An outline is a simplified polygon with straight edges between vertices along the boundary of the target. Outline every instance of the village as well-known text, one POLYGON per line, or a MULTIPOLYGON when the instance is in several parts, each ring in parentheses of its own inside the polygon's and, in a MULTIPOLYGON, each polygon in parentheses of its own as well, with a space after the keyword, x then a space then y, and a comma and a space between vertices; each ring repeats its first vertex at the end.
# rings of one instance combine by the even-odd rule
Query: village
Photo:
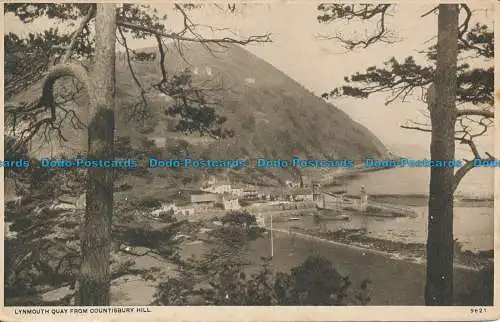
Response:
MULTIPOLYGON (((283 187, 266 187, 237 183, 212 176, 201 182, 198 187, 182 188, 175 189, 175 197, 161 203, 153 208, 147 207, 139 211, 142 215, 155 220, 161 220, 172 216, 180 220, 204 220, 218 217, 235 212, 247 212, 255 216, 259 225, 264 226, 265 218, 272 215, 277 221, 298 220, 306 215, 315 216, 324 220, 350 220, 353 215, 384 217, 411 217, 416 215, 411 209, 377 201, 370 197, 363 185, 357 194, 348 194, 344 187, 322 187, 319 181, 305 175, 294 181, 286 181, 283 187)), ((61 196, 52 204, 51 209, 86 209, 85 193, 77 197, 61 196)), ((125 195, 125 203, 129 202, 125 195)))
POLYGON ((358 196, 347 196, 346 191, 341 189, 334 192, 328 192, 322 191, 320 183, 307 177, 302 177, 300 182, 287 181, 284 187, 262 187, 239 184, 211 177, 202 183, 199 189, 183 189, 178 191, 180 201, 165 203, 159 208, 152 211, 150 215, 157 218, 167 215, 172 215, 180 219, 198 219, 219 216, 230 212, 241 211, 247 211, 261 219, 267 214, 272 213, 290 219, 297 219, 296 214, 312 213, 318 210, 328 210, 330 219, 340 218, 346 219, 344 212, 349 210, 361 213, 365 213, 368 208, 368 195, 363 187, 358 196))
POLYGON ((214 177, 211 177, 201 184, 199 189, 183 189, 179 191, 179 199, 184 201, 164 204, 162 207, 153 211, 152 215, 158 217, 167 212, 178 217, 193 218, 205 216, 222 214, 233 211, 246 210, 250 212, 280 210, 299 209, 316 208, 315 202, 318 186, 314 185, 306 186, 291 182, 287 182, 287 187, 279 188, 253 186, 230 182, 225 180, 218 180, 214 177))

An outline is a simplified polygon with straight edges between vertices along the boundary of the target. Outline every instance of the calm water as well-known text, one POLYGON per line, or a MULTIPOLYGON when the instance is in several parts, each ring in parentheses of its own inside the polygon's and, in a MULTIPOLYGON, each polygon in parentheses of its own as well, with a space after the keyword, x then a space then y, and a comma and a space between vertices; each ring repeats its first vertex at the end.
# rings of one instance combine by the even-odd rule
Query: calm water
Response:
MULTIPOLYGON (((345 222, 333 221, 325 222, 329 230, 365 228, 371 237, 410 243, 425 243, 427 236, 427 209, 426 202, 421 199, 405 197, 401 204, 416 210, 419 216, 415 218, 383 218, 356 216, 352 216, 351 220, 345 222)), ((368 173, 347 183, 346 188, 349 194, 358 194, 360 187, 364 185, 369 194, 387 195, 428 195, 429 175, 429 168, 398 168, 390 170, 368 173)), ((471 203, 456 203, 454 210, 454 235, 464 248, 472 251, 493 249, 494 219, 493 206, 478 206, 471 203)), ((458 188, 457 195, 469 197, 493 197, 494 185, 493 168, 473 169, 463 180, 458 188)), ((293 225, 303 225, 307 227, 314 227, 313 217, 306 217, 299 223, 294 221, 293 225)), ((287 227, 288 223, 282 223, 283 227, 287 227)), ((395 196, 394 201, 398 200, 395 196)))
MULTIPOLYGON (((395 169, 367 173, 345 184, 349 194, 350 193, 358 194, 361 185, 364 185, 369 194, 397 194, 410 195, 414 194, 423 195, 427 195, 429 190, 429 182, 430 168, 397 168, 395 169)), ((472 170, 464 177, 456 191, 456 195, 468 197, 492 197, 494 192, 494 168, 478 168, 472 170)))
MULTIPOLYGON (((426 207, 411 207, 419 213, 419 216, 415 218, 387 218, 367 217, 359 215, 353 215, 349 221, 325 221, 326 229, 335 231, 341 229, 366 229, 369 236, 382 239, 407 243, 426 243, 427 235, 427 211, 426 207)), ((454 234, 458 241, 463 244, 463 248, 471 251, 488 250, 493 249, 493 207, 455 207, 454 212, 454 234)), ((289 223, 275 223, 276 227, 287 229, 288 225, 293 225, 301 227, 310 228, 317 227, 312 216, 305 216, 302 220, 289 223)))

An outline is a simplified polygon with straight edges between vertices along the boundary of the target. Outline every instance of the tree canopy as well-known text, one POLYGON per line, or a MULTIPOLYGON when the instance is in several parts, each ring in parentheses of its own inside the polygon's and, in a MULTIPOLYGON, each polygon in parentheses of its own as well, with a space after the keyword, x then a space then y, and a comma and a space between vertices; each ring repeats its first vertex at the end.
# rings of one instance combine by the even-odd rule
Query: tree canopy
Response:
MULTIPOLYGON (((174 4, 175 11, 183 17, 183 27, 178 31, 171 31, 168 25, 169 17, 160 14, 159 10, 150 5, 140 4, 122 4, 117 8, 117 40, 124 51, 125 58, 139 93, 138 101, 129 107, 131 118, 151 118, 148 108, 148 93, 156 90, 173 98, 176 103, 164 111, 171 116, 179 116, 179 121, 176 127, 178 131, 189 133, 196 132, 218 138, 223 138, 234 134, 231 130, 222 128, 226 119, 217 113, 218 104, 210 99, 210 91, 194 84, 188 71, 181 74, 168 74, 165 64, 165 58, 169 49, 175 49, 182 53, 184 43, 195 42, 201 44, 212 53, 214 46, 222 47, 232 44, 246 45, 250 43, 271 41, 269 34, 250 36, 242 39, 228 37, 212 38, 203 37, 197 30, 197 24, 190 19, 189 11, 201 7, 187 4, 174 4), (136 76, 132 60, 142 53, 129 48, 128 41, 130 39, 150 39, 156 42, 157 54, 149 58, 156 59, 161 78, 150 84, 142 84, 136 76)), ((60 63, 66 63, 79 61, 87 70, 93 60, 95 49, 94 29, 92 23, 95 19, 96 4, 63 4, 51 3, 45 4, 5 4, 5 14, 12 14, 25 23, 32 23, 42 16, 59 22, 62 26, 44 31, 30 34, 24 38, 13 33, 5 34, 5 97, 6 101, 43 79, 53 67, 60 63), (74 27, 71 33, 66 29, 74 27)), ((37 134, 55 133, 61 139, 60 129, 62 122, 72 122, 75 128, 82 127, 81 115, 73 110, 68 110, 64 104, 76 98, 76 93, 81 93, 81 86, 75 85, 74 89, 58 90, 55 96, 45 95, 38 101, 19 104, 7 104, 6 112, 9 125, 19 124, 23 121, 19 134, 23 142, 28 142, 37 134), (46 109, 49 104, 56 105, 50 111, 46 109)), ((234 6, 229 5, 227 10, 234 11, 234 6)))
MULTIPOLYGON (((474 12, 464 4, 459 6, 465 17, 459 26, 458 49, 462 62, 457 67, 457 102, 456 141, 469 147, 474 159, 494 160, 491 151, 480 152, 476 144, 476 138, 486 134, 493 127, 494 111, 494 34, 491 26, 481 23, 470 25, 474 12)), ((386 105, 398 100, 403 101, 418 96, 417 91, 421 90, 423 100, 427 100, 426 91, 435 80, 437 45, 433 45, 421 52, 427 59, 428 64, 419 64, 412 55, 400 60, 392 57, 383 62, 383 66, 371 66, 360 72, 344 77, 345 84, 321 95, 326 99, 344 95, 364 99, 376 93, 388 93, 386 105)), ((366 48, 380 42, 391 42, 391 32, 388 27, 386 19, 389 12, 397 6, 393 4, 348 4, 320 4, 317 8, 320 14, 316 17, 319 23, 328 23, 338 19, 353 21, 375 20, 378 28, 365 39, 357 40, 349 39, 339 34, 326 38, 338 41, 349 49, 366 48)), ((430 123, 413 120, 400 126, 406 129, 431 132, 430 123)), ((475 166, 470 158, 455 175, 455 189, 466 174, 475 166)), ((421 15, 421 19, 438 11, 437 6, 421 15)))

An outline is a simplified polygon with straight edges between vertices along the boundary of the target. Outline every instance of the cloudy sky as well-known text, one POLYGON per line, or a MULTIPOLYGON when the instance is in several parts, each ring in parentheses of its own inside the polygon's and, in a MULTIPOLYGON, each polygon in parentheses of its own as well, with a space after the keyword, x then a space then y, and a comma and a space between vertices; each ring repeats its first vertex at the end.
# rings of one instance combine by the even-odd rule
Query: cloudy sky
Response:
MULTIPOLYGON (((391 44, 383 43, 364 49, 348 52, 335 40, 322 40, 320 35, 334 35, 340 32, 344 35, 356 38, 371 34, 376 26, 355 21, 326 24, 319 24, 316 19, 318 13, 315 2, 293 2, 277 1, 272 3, 240 5, 234 14, 216 7, 208 7, 191 11, 192 20, 198 24, 229 29, 212 31, 208 28, 200 27, 200 31, 208 36, 217 37, 230 35, 242 38, 252 35, 271 33, 273 42, 264 44, 247 46, 248 50, 270 63, 318 95, 343 84, 343 77, 375 65, 380 66, 391 57, 402 58, 412 55, 422 64, 427 63, 420 51, 435 43, 437 32, 437 15, 433 14, 420 18, 434 5, 410 4, 400 4, 391 10, 387 22, 395 43, 391 44)), ((384 93, 364 100, 349 98, 343 98, 332 100, 334 104, 345 111, 355 120, 363 124, 379 137, 393 152, 414 157, 427 157, 430 138, 428 134, 400 129, 407 119, 422 119, 421 113, 426 107, 417 96, 405 103, 397 101, 387 106, 384 103, 387 97, 384 93)), ((4 30, 18 33, 37 32, 56 25, 48 21, 40 21, 36 24, 24 25, 11 16, 6 17, 4 30)), ((480 22, 493 26, 493 9, 490 2, 476 1, 473 7, 474 13, 473 23, 480 22)), ((173 31, 180 30, 182 23, 182 17, 178 12, 174 12, 171 5, 156 5, 159 11, 168 14, 167 26, 173 31)), ((487 150, 492 151, 492 136, 481 141, 480 145, 487 150)), ((469 156, 466 148, 458 147, 458 157, 469 156)), ((151 45, 146 41, 135 41, 133 47, 141 47, 151 45)))

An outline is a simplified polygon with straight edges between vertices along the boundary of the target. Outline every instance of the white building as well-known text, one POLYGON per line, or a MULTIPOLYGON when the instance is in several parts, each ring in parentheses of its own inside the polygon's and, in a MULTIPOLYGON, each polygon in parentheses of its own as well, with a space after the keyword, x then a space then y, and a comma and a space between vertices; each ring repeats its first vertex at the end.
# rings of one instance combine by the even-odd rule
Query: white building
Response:
POLYGON ((217 185, 206 188, 205 191, 211 191, 209 192, 220 194, 229 193, 233 190, 232 189, 230 184, 220 184, 222 185, 217 185))
POLYGON ((239 196, 239 197, 244 195, 244 189, 242 188, 232 188, 231 190, 231 194, 236 195, 234 196, 239 196))
POLYGON ((258 226, 261 227, 265 227, 265 219, 263 215, 261 214, 257 214, 256 217, 256 221, 258 226))
POLYGON ((292 199, 295 201, 313 201, 314 199, 314 195, 312 189, 302 188, 295 188, 291 193, 292 199))
POLYGON ((205 68, 206 73, 208 76, 212 76, 212 71, 211 67, 207 66, 205 68))
POLYGON ((253 189, 244 189, 243 194, 243 198, 246 199, 250 200, 254 200, 259 198, 259 192, 257 190, 253 189))
POLYGON ((171 211, 175 212, 174 213, 174 214, 178 212, 179 208, 174 204, 166 204, 161 207, 161 208, 153 210, 151 214, 156 217, 159 217, 161 213, 171 211))
POLYGON ((209 186, 213 186, 216 185, 217 181, 216 183, 216 177, 214 176, 210 176, 207 182, 207 183, 209 186))
POLYGON ((300 186, 300 183, 295 182, 288 180, 284 183, 290 188, 296 188, 300 186))
POLYGON ((225 210, 236 210, 241 208, 237 197, 232 195, 223 195, 222 198, 222 205, 225 210))
POLYGON ((217 200, 217 196, 215 194, 211 193, 199 193, 195 194, 191 194, 190 197, 190 202, 194 204, 199 203, 211 202, 215 202, 217 200))
POLYGON ((187 216, 195 214, 199 209, 199 208, 191 206, 184 206, 178 208, 178 212, 176 214, 183 216, 187 216))
POLYGON ((200 194, 194 194, 190 195, 190 202, 195 205, 203 205, 212 206, 217 200, 217 195, 212 193, 204 193, 200 194))

